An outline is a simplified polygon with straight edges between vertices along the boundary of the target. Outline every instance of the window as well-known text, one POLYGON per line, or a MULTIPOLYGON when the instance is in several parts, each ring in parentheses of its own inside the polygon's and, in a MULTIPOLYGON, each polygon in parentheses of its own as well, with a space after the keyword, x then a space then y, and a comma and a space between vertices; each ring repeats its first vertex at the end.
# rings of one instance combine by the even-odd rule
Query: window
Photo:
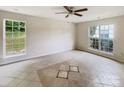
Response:
POLYGON ((5 51, 5 56, 9 56, 21 54, 25 53, 25 32, 26 28, 25 30, 26 26, 25 28, 25 22, 21 21, 10 20, 6 19, 5 21, 4 19, 4 33, 5 31, 4 36, 4 51, 5 49, 4 53, 5 51))
POLYGON ((103 51, 112 53, 113 51, 113 27, 114 29, 113 25, 97 25, 99 26, 94 26, 90 27, 89 33, 90 43, 90 48, 93 48, 94 49, 103 51))

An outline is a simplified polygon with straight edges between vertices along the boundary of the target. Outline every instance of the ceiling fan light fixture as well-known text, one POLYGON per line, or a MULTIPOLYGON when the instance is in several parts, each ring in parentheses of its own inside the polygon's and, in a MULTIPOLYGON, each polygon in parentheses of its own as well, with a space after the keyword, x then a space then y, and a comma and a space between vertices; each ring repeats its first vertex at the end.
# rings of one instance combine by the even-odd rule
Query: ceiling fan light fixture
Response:
MULTIPOLYGON (((71 6, 63 6, 65 9, 67 13, 67 15, 65 16, 65 18, 68 18, 69 17, 69 15, 76 15, 76 16, 82 17, 83 15, 78 12, 84 12, 84 11, 88 11, 88 9, 87 8, 79 9, 78 10, 74 10, 74 7, 71 6)), ((61 14, 61 13, 58 13, 58 14, 61 14)), ((56 13, 57 14, 57 13, 56 13)), ((63 14, 63 13, 62 13, 63 14)), ((65 14, 66 14, 66 13, 65 14)))

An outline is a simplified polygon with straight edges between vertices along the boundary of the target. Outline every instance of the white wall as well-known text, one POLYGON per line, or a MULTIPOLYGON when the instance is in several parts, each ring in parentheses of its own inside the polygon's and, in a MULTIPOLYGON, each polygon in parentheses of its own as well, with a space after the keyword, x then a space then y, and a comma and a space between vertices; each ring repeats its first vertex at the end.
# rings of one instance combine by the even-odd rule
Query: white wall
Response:
MULTIPOLYGON (((3 24, 0 22, 0 58, 2 58, 3 51, 2 46, 2 42, 3 38, 2 29, 3 24)), ((1 16, 1 15, 0 14, 0 16, 1 16)), ((1 20, 1 19, 0 18, 0 20, 1 20)))
POLYGON ((124 62, 124 16, 119 16, 121 17, 117 17, 106 19, 100 20, 87 22, 79 23, 75 26, 77 26, 76 31, 77 29, 76 33, 77 31, 76 37, 77 41, 76 39, 76 48, 82 50, 83 50, 94 53, 100 54, 100 55, 112 58, 122 62, 124 62), (93 25, 97 25, 99 24, 114 24, 115 28, 114 29, 114 48, 113 55, 110 55, 99 52, 91 51, 93 50, 88 49, 89 45, 88 47, 88 27, 93 25))
MULTIPOLYGON (((49 55, 55 53, 61 52, 74 49, 75 41, 75 26, 74 24, 61 21, 54 20, 45 18, 36 17, 24 15, 8 12, 0 11, 0 52, 1 58, 3 53, 2 50, 3 49, 2 45, 3 37, 2 39, 3 30, 2 23, 4 18, 18 20, 26 21, 27 23, 27 36, 26 40, 27 44, 27 52, 26 56, 20 57, 14 57, 13 60, 15 61, 16 58, 16 61, 22 59, 36 57, 40 56, 49 55)), ((4 60, 6 60, 5 58, 4 60)))
POLYGON ((12 57, 14 58, 8 59, 0 60, 0 64, 21 60, 29 58, 41 56, 48 55, 55 53, 61 52, 69 50, 74 49, 75 46, 75 44, 77 49, 88 51, 90 52, 99 54, 105 56, 122 61, 124 60, 124 24, 124 16, 117 17, 106 19, 94 21, 80 23, 76 24, 76 31, 75 28, 75 24, 65 22, 61 21, 54 20, 45 18, 36 17, 24 15, 19 14, 15 13, 0 11, 0 57, 2 57, 3 51, 3 46, 2 48, 3 36, 2 38, 3 30, 3 20, 4 18, 11 19, 26 21, 27 23, 27 41, 26 39, 27 45, 27 52, 26 56, 12 57), (113 55, 109 55, 102 53, 93 51, 88 49, 88 27, 93 25, 97 25, 98 24, 114 24, 115 26, 114 37, 115 35, 114 42, 114 48, 113 55), (76 35, 76 45, 75 42, 75 33, 76 35))

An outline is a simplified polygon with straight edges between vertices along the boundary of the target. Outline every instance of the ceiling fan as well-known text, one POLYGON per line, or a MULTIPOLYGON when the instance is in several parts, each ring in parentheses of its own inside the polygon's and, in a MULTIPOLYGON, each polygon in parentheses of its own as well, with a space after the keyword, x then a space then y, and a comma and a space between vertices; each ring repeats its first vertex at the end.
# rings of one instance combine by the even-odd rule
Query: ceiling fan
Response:
POLYGON ((75 10, 74 11, 74 7, 64 6, 63 7, 67 10, 64 12, 59 12, 55 14, 68 14, 64 17, 67 18, 70 16, 68 15, 75 15, 80 17, 84 15, 78 13, 81 12, 88 11, 88 9, 86 8, 75 10))

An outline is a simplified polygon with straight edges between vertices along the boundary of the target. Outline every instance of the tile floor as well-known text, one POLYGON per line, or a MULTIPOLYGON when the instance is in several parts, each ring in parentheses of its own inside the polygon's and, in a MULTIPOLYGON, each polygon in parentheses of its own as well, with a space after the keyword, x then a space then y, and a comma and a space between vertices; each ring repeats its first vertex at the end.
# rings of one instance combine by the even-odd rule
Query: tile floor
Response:
POLYGON ((79 72, 79 66, 70 66, 69 64, 69 71, 72 72, 79 72))
MULTIPOLYGON (((62 87, 107 87, 123 87, 124 85, 124 73, 123 75, 124 69, 124 64, 119 63, 115 61, 102 57, 88 53, 80 51, 67 51, 69 52, 65 52, 49 56, 41 57, 34 59, 24 61, 17 63, 12 64, 4 66, 0 66, 0 86, 3 87, 35 87, 48 86, 57 87, 55 86, 62 87), (79 66, 79 73, 77 73, 73 71, 68 73, 68 79, 58 78, 56 78, 56 76, 58 72, 58 70, 64 70, 62 69, 69 71, 69 69, 67 65, 79 66)), ((71 68, 74 70, 76 70, 76 68, 71 68)))
POLYGON ((68 71, 60 70, 59 70, 57 75, 57 79, 58 78, 68 79, 68 71))

